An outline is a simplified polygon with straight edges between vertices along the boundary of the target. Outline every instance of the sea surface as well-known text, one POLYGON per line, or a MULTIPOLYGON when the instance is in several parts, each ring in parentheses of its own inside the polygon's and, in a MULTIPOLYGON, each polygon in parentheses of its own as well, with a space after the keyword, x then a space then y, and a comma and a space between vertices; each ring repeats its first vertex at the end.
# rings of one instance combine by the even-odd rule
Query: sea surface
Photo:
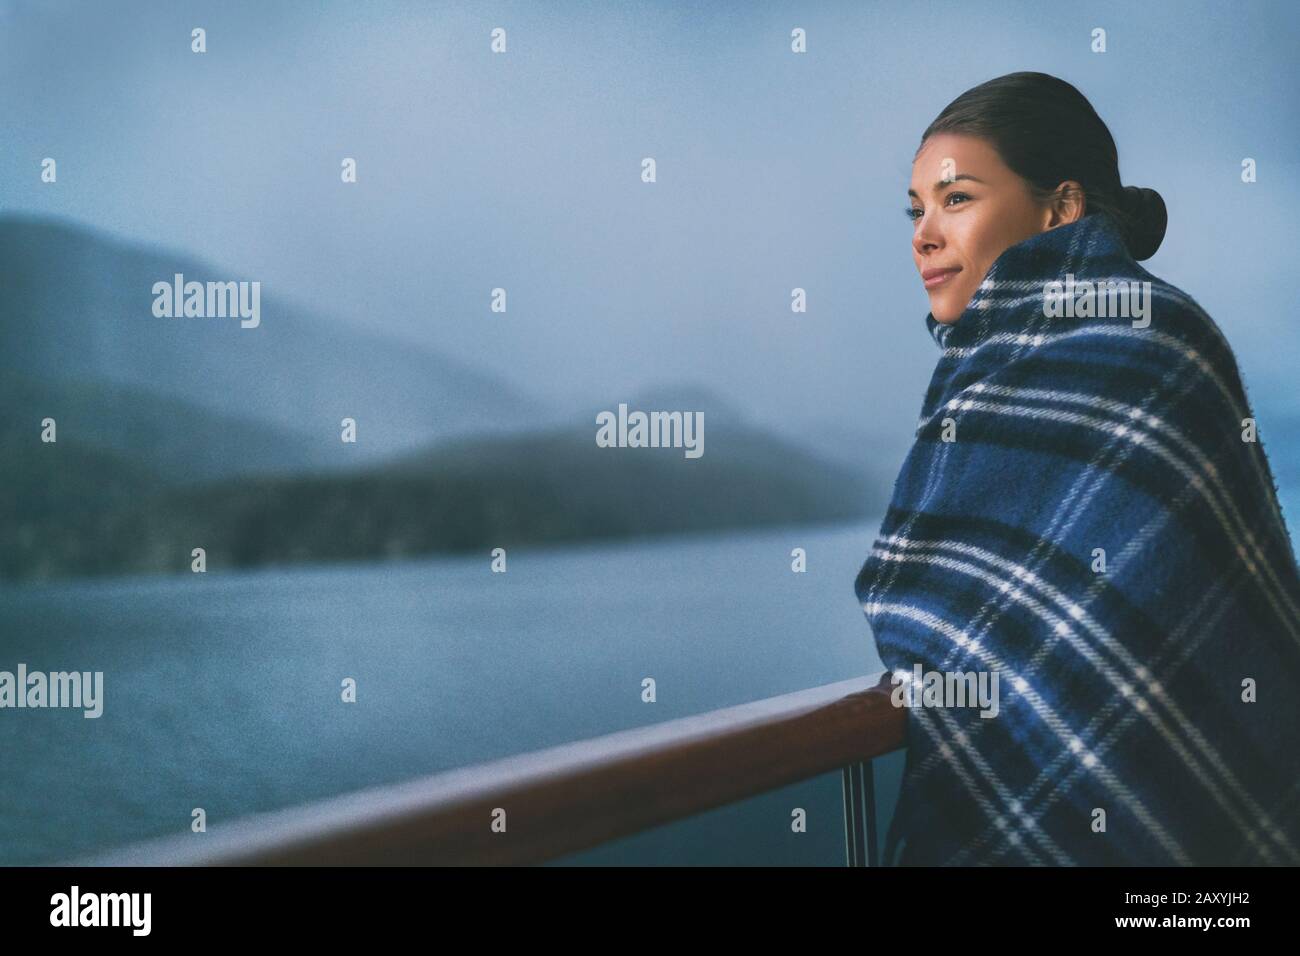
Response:
MULTIPOLYGON (((149 837, 189 831, 193 808, 204 808, 209 828, 241 816, 876 672, 883 669, 852 587, 880 521, 509 551, 506 573, 491 573, 489 555, 379 564, 332 565, 94 580, 0 587, 0 671, 103 671, 103 716, 86 720, 78 710, 0 708, 0 865, 61 862, 149 837), (807 553, 807 572, 793 574, 791 551, 807 553), (341 700, 344 678, 356 680, 356 703, 341 700), (654 678, 657 700, 642 701, 642 680, 654 678)), ((562 864, 840 865, 845 860, 840 775, 835 772, 557 861, 562 864), (791 832, 791 811, 807 811, 807 833, 791 832)), ((901 753, 876 764, 901 769, 901 753)))

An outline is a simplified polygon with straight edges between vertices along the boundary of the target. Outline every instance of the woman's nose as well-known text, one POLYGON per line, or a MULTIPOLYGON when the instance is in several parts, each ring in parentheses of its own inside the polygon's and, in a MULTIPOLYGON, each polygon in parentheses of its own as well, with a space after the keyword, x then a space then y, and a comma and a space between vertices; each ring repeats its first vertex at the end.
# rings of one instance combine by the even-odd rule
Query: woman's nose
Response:
POLYGON ((919 220, 913 236, 913 246, 917 254, 926 254, 942 247, 942 235, 932 216, 924 213, 919 220))

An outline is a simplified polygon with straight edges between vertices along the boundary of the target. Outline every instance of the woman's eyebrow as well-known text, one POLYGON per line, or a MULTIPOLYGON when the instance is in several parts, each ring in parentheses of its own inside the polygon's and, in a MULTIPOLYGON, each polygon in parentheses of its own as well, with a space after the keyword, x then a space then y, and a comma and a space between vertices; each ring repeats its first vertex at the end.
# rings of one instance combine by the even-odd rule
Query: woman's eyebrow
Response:
MULTIPOLYGON (((950 179, 944 179, 937 182, 933 188, 937 190, 956 181, 964 180, 968 180, 983 184, 987 184, 984 181, 970 174, 960 174, 950 179)), ((907 192, 908 196, 919 199, 920 198, 914 190, 909 188, 907 192)))

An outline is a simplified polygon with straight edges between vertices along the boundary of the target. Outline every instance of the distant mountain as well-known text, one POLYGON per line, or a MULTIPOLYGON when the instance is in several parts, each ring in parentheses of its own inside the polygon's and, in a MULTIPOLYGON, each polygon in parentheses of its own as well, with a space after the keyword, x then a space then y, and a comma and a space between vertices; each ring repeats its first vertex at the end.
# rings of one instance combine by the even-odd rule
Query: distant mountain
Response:
POLYGON ((313 442, 301 434, 252 420, 222 415, 195 404, 121 385, 35 381, 25 376, 8 374, 0 380, 0 407, 6 411, 0 426, 0 479, 15 473, 28 455, 49 462, 58 458, 40 445, 41 421, 53 419, 59 444, 88 452, 109 452, 160 479, 172 482, 196 482, 230 478, 244 474, 307 471, 329 466, 338 455, 324 437, 313 442))
POLYGON ((914 440, 914 423, 880 421, 864 416, 861 424, 846 424, 828 419, 809 420, 782 427, 781 433, 801 447, 820 457, 869 476, 875 482, 887 482, 890 488, 914 440))
POLYGON ((162 488, 93 517, 66 517, 56 509, 35 536, 29 532, 21 561, 0 564, 6 576, 23 578, 81 574, 187 570, 193 547, 205 548, 209 570, 308 561, 383 559, 439 552, 463 552, 524 545, 855 519, 879 512, 885 490, 761 431, 738 425, 707 430, 704 456, 690 460, 677 448, 598 448, 594 424, 532 434, 453 439, 393 463, 346 474, 252 479, 179 488, 162 488))
MULTIPOLYGON (((769 422, 755 416, 707 386, 696 382, 655 383, 635 390, 629 398, 623 398, 630 410, 699 410, 705 413, 706 431, 713 425, 741 426, 765 432, 827 462, 867 479, 872 484, 890 487, 912 443, 914 423, 905 421, 883 422, 864 415, 859 422, 846 422, 828 416, 794 421, 769 422)), ((618 401, 611 399, 602 408, 616 413, 618 401)), ((594 411, 587 415, 586 421, 594 421, 594 411)))
MULTIPOLYGON (((751 416, 731 401, 718 394, 715 390, 696 382, 667 382, 644 386, 635 390, 630 398, 625 399, 630 410, 655 411, 700 411, 705 413, 706 428, 715 425, 756 425, 751 416)), ((617 413, 617 401, 611 400, 606 409, 617 413)))
POLYGON ((11 430, 0 436, 0 476, 3 480, 3 493, 0 497, 0 577, 12 579, 38 579, 112 571, 121 546, 104 547, 104 543, 119 539, 113 532, 119 515, 133 513, 163 490, 166 484, 155 472, 116 452, 67 441, 44 443, 22 436, 20 447, 11 430))
POLYGON ((262 285, 259 327, 242 329, 238 318, 160 318, 153 315, 153 286, 181 273, 187 281, 262 281, 257 275, 238 275, 171 251, 122 242, 65 221, 9 215, 0 218, 0 377, 19 374, 38 382, 115 386, 185 402, 234 421, 254 422, 322 443, 330 450, 325 463, 372 461, 453 435, 520 430, 553 419, 548 408, 499 379, 418 347, 352 329, 294 307, 272 286, 262 285), (358 422, 358 443, 349 446, 339 441, 340 421, 347 416, 358 422))
POLYGON ((258 328, 240 328, 239 318, 155 317, 153 286, 179 273, 191 281, 252 281, 165 251, 124 244, 68 223, 9 216, 0 220, 0 458, 0 576, 15 579, 188 569, 192 548, 203 547, 211 569, 306 561, 359 560, 615 537, 844 520, 879 513, 889 488, 851 457, 833 461, 765 428, 706 386, 688 382, 653 384, 598 405, 573 400, 566 409, 543 405, 494 378, 425 351, 310 317, 266 289, 258 328), (687 458, 683 448, 597 447, 597 412, 616 412, 623 400, 631 411, 704 412, 703 457, 687 458), (342 418, 357 420, 357 444, 339 441, 342 418), (57 442, 40 442, 41 421, 55 419, 57 442))

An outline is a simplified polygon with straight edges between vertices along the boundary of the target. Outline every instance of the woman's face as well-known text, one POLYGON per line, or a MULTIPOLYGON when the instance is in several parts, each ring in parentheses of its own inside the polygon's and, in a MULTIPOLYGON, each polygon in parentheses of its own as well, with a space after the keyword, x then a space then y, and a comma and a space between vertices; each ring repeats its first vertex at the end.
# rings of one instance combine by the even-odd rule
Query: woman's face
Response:
POLYGON ((941 324, 957 321, 994 261, 1008 247, 1059 224, 1051 207, 1034 200, 1027 182, 1005 165, 990 142, 967 135, 939 133, 926 140, 914 160, 909 191, 914 229, 913 256, 930 300, 931 313, 941 324))

